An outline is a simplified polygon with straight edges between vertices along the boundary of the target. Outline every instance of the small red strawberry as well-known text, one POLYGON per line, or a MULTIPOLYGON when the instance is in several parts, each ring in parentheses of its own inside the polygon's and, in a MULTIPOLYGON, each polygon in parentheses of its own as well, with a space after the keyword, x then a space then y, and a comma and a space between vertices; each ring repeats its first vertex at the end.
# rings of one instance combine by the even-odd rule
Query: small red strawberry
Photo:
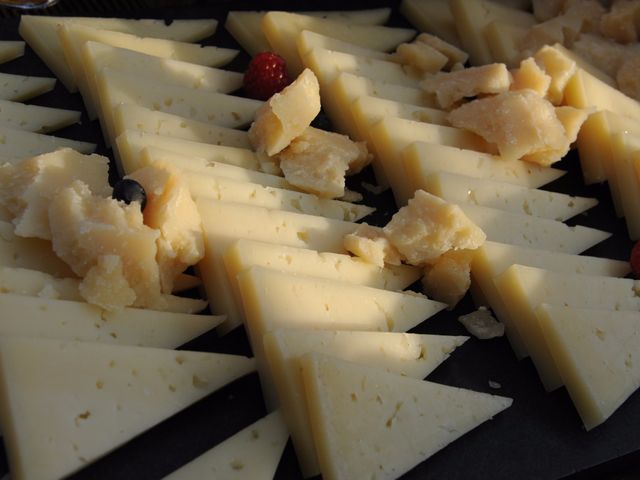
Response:
POLYGON ((247 70, 244 75, 243 84, 246 93, 249 97, 261 100, 267 100, 274 94, 279 92, 288 85, 290 81, 286 68, 286 64, 284 59, 278 55, 272 52, 262 52, 253 57, 247 70))
POLYGON ((633 247, 630 256, 630 263, 632 271, 636 279, 640 279, 640 241, 637 241, 633 247))

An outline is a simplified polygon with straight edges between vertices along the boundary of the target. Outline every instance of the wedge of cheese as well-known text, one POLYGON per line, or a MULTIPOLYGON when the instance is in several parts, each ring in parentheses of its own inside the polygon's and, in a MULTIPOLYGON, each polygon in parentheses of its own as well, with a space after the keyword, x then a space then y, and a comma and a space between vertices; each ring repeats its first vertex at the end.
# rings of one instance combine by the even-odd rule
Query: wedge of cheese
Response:
POLYGON ((415 30, 377 26, 347 24, 311 16, 282 12, 268 12, 261 21, 262 30, 272 49, 286 60, 288 69, 291 76, 296 77, 302 70, 302 63, 297 51, 296 40, 301 31, 307 30, 329 36, 344 41, 379 51, 391 51, 399 44, 410 40, 415 34, 415 30))
POLYGON ((483 35, 492 58, 492 63, 504 63, 510 68, 517 68, 523 55, 519 46, 526 35, 528 31, 527 27, 498 20, 493 20, 485 27, 483 35))
POLYGON ((610 157, 610 150, 608 112, 607 110, 604 110, 592 113, 582 125, 577 137, 576 144, 579 152, 579 156, 582 174, 586 185, 603 182, 607 179, 604 168, 604 159, 610 157))
POLYGON ((132 104, 119 104, 114 111, 114 132, 116 138, 126 130, 130 130, 182 139, 197 142, 228 146, 248 149, 252 148, 246 132, 241 130, 218 126, 194 120, 132 104))
POLYGON ((118 104, 129 103, 220 126, 236 128, 249 125, 253 120, 257 109, 262 105, 261 101, 212 92, 202 92, 187 88, 151 81, 140 82, 139 78, 133 75, 105 68, 98 76, 99 115, 101 124, 107 133, 106 137, 112 141, 115 139, 114 131, 113 111, 118 104))
POLYGON ((521 214, 507 212, 498 209, 468 204, 460 204, 460 208, 471 220, 485 232, 488 240, 521 246, 575 254, 580 253, 603 241, 612 235, 608 232, 578 225, 570 226, 558 221, 521 214))
MULTIPOLYGON (((225 27, 238 43, 252 56, 271 49, 267 39, 262 32, 261 22, 266 12, 258 11, 230 11, 226 16, 225 27)), ((376 8, 378 9, 323 11, 305 11, 304 14, 342 22, 347 24, 370 25, 384 25, 390 17, 391 8, 376 8)))
POLYGON ((148 147, 154 147, 181 155, 192 156, 192 163, 205 167, 214 162, 223 163, 253 170, 258 170, 259 162, 255 153, 248 149, 208 144, 152 134, 126 130, 117 138, 115 143, 117 152, 116 158, 120 171, 129 173, 138 167, 142 150, 148 147))
POLYGON ((589 308, 603 310, 638 311, 640 307, 640 298, 637 293, 640 283, 631 279, 579 274, 560 273, 538 268, 514 265, 493 279, 512 322, 518 331, 546 389, 550 391, 562 386, 562 381, 534 312, 535 308, 542 303, 564 306, 589 308))
POLYGON ((424 296, 413 293, 396 292, 312 277, 291 274, 257 266, 255 266, 237 275, 245 314, 245 325, 258 366, 266 405, 270 410, 277 405, 277 396, 274 388, 272 374, 266 361, 263 339, 263 335, 275 329, 302 328, 316 330, 349 330, 406 332, 446 307, 443 303, 433 301, 424 296), (359 309, 347 308, 356 303, 359 309))
POLYGON ((127 33, 143 37, 153 37, 186 42, 195 42, 203 39, 213 34, 217 26, 217 21, 213 19, 185 20, 174 20, 169 26, 163 20, 149 19, 136 20, 117 18, 67 17, 57 17, 22 15, 19 26, 19 33, 50 69, 70 91, 76 91, 72 73, 65 61, 63 48, 57 32, 59 27, 64 24, 74 23, 98 29, 127 33))
POLYGON ((313 434, 323 479, 397 478, 461 436, 510 406, 513 399, 433 383, 385 372, 379 369, 354 364, 318 354, 310 354, 303 359, 302 373, 313 434))
POLYGON ((80 120, 81 112, 77 111, 46 107, 35 105, 28 105, 21 103, 4 100, 0 100, 0 126, 39 133, 49 133, 54 131, 76 123, 80 120))
POLYGON ((343 244, 344 234, 353 233, 359 224, 315 216, 269 209, 261 207, 209 200, 199 198, 197 204, 202 218, 205 237, 205 257, 198 265, 198 271, 203 281, 212 312, 227 315, 227 321, 220 328, 222 333, 228 332, 241 324, 243 317, 242 306, 236 303, 231 284, 231 280, 225 270, 223 256, 229 246, 239 239, 244 238, 261 241, 336 253, 346 253, 343 244))
POLYGON ((461 47, 461 42, 457 30, 456 23, 450 10, 448 0, 402 0, 400 7, 400 11, 409 22, 420 31, 431 33, 456 46, 461 47))
POLYGON ((196 480, 211 477, 221 480, 241 480, 249 478, 253 480, 273 480, 289 436, 289 433, 279 411, 274 411, 230 437, 166 477, 165 480, 196 480))
POLYGON ((629 236, 633 240, 638 240, 640 237, 640 209, 637 204, 640 199, 640 181, 635 173, 634 159, 639 156, 640 148, 640 121, 635 128, 630 130, 623 130, 613 135, 611 139, 612 152, 612 156, 609 160, 613 167, 622 209, 625 219, 629 236))
POLYGON ((2 73, 0 71, 0 99, 14 101, 25 101, 54 89, 56 78, 42 77, 35 77, 2 73))
POLYGON ((0 63, 4 63, 24 55, 25 43, 21 41, 11 41, 5 40, 0 42, 0 63))
POLYGON ((0 395, 3 407, 0 411, 0 419, 11 470, 15 478, 59 478, 71 474, 149 428, 232 381, 253 371, 255 364, 252 359, 231 355, 112 345, 26 338, 5 338, 0 341, 0 395))
POLYGON ((308 249, 255 241, 246 239, 240 239, 230 246, 224 254, 224 262, 230 278, 235 278, 237 274, 255 265, 286 272, 312 276, 350 283, 359 284, 389 290, 403 290, 419 279, 423 272, 418 268, 406 265, 387 265, 383 268, 349 255, 327 252, 320 252, 308 249))
POLYGON ((602 423, 613 414, 640 385, 640 374, 636 360, 640 339, 640 312, 599 311, 542 304, 535 311, 538 320, 564 383, 586 429, 590 430, 602 423))
POLYGON ((82 153, 88 154, 95 151, 96 145, 91 143, 25 131, 0 126, 0 155, 7 161, 15 162, 25 158, 55 151, 64 148, 70 148, 82 153))
POLYGON ((176 348, 214 328, 224 321, 224 317, 218 316, 154 311, 135 308, 126 308, 119 312, 108 312, 88 303, 50 298, 34 297, 10 293, 0 293, 0 305, 4 313, 0 330, 3 336, 40 337, 68 340, 168 348, 176 348))
POLYGON ((153 81, 160 79, 165 83, 203 91, 209 91, 227 93, 240 89, 242 85, 242 74, 182 61, 159 57, 99 43, 88 40, 80 49, 81 62, 87 79, 87 87, 85 100, 90 118, 95 119, 98 101, 96 76, 104 68, 127 72, 138 76, 141 83, 145 83, 145 78, 153 81))
POLYGON ((564 221, 581 213, 597 205, 598 201, 594 198, 578 197, 560 193, 536 189, 532 189, 503 182, 486 179, 480 179, 460 174, 444 172, 436 172, 428 175, 423 181, 424 189, 429 192, 453 203, 461 204, 465 203, 489 207, 514 213, 523 214, 560 221, 564 221))
POLYGON ((388 332, 288 330, 274 330, 264 336, 265 353, 271 370, 283 416, 291 435, 298 461, 305 478, 316 475, 320 473, 311 432, 302 376, 300 374, 300 357, 312 351, 360 364, 372 366, 388 372, 419 379, 424 378, 449 356, 452 351, 466 341, 467 337, 409 334, 388 332))
POLYGON ((491 307, 495 315, 506 326, 506 334, 515 353, 518 358, 524 358, 529 354, 516 326, 511 322, 511 318, 499 292, 494 284, 493 279, 514 264, 536 267, 567 274, 580 274, 619 277, 623 277, 630 272, 629 262, 610 259, 556 252, 489 241, 486 241, 481 247, 476 250, 473 257, 471 270, 472 280, 472 292, 478 306, 483 305, 491 307))
POLYGON ((369 58, 387 61, 392 61, 389 53, 360 46, 325 35, 307 30, 302 30, 297 39, 297 47, 300 55, 303 59, 305 54, 316 48, 351 54, 361 58, 369 58))

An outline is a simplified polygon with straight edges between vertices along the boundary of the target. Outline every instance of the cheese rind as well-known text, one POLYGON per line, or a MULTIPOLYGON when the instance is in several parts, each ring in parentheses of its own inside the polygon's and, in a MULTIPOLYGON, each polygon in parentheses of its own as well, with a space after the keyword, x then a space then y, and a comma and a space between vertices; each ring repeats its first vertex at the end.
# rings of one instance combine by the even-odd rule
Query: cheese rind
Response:
POLYGON ((10 74, 0 72, 0 99, 12 101, 25 101, 52 90, 55 85, 56 79, 47 77, 34 77, 10 74))
POLYGON ((77 111, 46 107, 35 105, 30 105, 4 100, 0 100, 0 126, 21 130, 39 133, 49 133, 54 131, 76 123, 80 120, 81 112, 77 111))

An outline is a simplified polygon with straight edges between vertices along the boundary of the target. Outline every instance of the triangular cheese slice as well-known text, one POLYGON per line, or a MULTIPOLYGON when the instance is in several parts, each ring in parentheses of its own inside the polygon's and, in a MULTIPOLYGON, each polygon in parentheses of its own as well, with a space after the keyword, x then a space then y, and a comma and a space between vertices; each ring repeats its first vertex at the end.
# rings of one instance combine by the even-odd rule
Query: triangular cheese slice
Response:
POLYGON ((3 313, 0 329, 0 335, 15 336, 29 336, 93 342, 167 348, 176 348, 216 327, 224 320, 224 316, 201 315, 155 311, 135 308, 125 308, 118 312, 108 312, 87 303, 49 298, 33 297, 9 293, 0 293, 0 309, 3 313))
POLYGON ((266 355, 272 374, 282 412, 289 429, 300 466, 305 478, 316 475, 320 473, 309 423, 309 415, 305 400, 304 386, 300 371, 300 357, 312 351, 337 357, 344 360, 374 367, 393 373, 419 379, 423 379, 441 363, 448 358, 452 351, 466 341, 467 337, 397 333, 388 332, 285 330, 280 329, 266 334, 263 340, 266 355))
POLYGON ((55 85, 56 79, 48 77, 34 77, 10 74, 4 73, 0 73, 0 99, 14 101, 25 101, 52 90, 55 85))
POLYGON ((80 120, 81 112, 77 111, 46 107, 35 105, 28 105, 21 103, 4 100, 0 100, 0 126, 4 126, 9 128, 40 133, 48 133, 76 123, 80 120))
POLYGON ((410 378, 316 354, 310 354, 302 359, 302 373, 315 443, 322 475, 327 480, 347 480, 359 478, 396 479, 461 436, 510 406, 512 399, 410 378))
POLYGON ((92 143, 84 142, 75 140, 8 128, 0 126, 0 137, 3 141, 0 144, 0 156, 14 162, 18 161, 25 158, 52 152, 65 148, 70 148, 84 154, 89 154, 95 151, 96 145, 92 143))
POLYGON ((182 351, 88 343, 79 343, 29 338, 5 338, 0 341, 0 419, 12 475, 16 478, 58 478, 65 477, 126 442, 137 435, 232 381, 254 370, 254 360, 245 357, 223 354, 182 351))
POLYGON ((412 292, 397 292, 300 275, 293 275, 262 267, 255 266, 237 275, 244 311, 245 326, 257 360, 267 407, 273 407, 277 402, 268 366, 265 361, 263 334, 278 328, 301 328, 319 330, 345 330, 406 332, 445 308, 446 304, 430 300, 426 297, 412 292))
POLYGON ((0 41, 0 63, 4 63, 24 55, 25 46, 25 42, 19 41, 0 41))
POLYGON ((640 363, 637 358, 640 351, 640 312, 603 311, 565 307, 542 304, 536 310, 536 314, 563 381, 588 431, 606 420, 640 385, 640 363))
POLYGON ((289 433, 279 411, 275 411, 250 425, 165 478, 165 480, 200 480, 213 477, 217 480, 273 480, 281 457, 288 439, 289 433))

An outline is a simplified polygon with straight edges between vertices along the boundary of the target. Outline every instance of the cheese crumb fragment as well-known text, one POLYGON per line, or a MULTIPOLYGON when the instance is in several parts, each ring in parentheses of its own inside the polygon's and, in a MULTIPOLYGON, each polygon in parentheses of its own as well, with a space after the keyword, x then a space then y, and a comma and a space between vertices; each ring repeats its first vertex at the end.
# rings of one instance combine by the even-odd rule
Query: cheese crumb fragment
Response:
POLYGON ((453 72, 440 72, 426 76, 421 84, 422 89, 429 93, 434 94, 440 107, 444 109, 449 109, 463 99, 469 97, 474 97, 481 94, 494 94, 507 91, 510 87, 512 78, 505 64, 496 63, 482 66, 467 68, 453 72))
POLYGON ((422 280, 424 290, 430 298, 448 304, 451 310, 462 299, 470 287, 471 281, 471 262, 473 258, 473 250, 450 250, 439 257, 432 266, 429 265, 425 267, 425 275, 422 280))
POLYGON ((511 90, 519 90, 528 89, 534 91, 542 97, 546 97, 551 83, 551 77, 545 73, 543 69, 537 64, 534 58, 530 57, 521 62, 519 68, 512 71, 513 81, 511 86, 511 90))
POLYGON ((465 64, 468 59, 468 54, 462 50, 437 36, 427 33, 420 33, 413 42, 418 43, 422 43, 430 46, 447 57, 448 61, 444 68, 450 69, 456 64, 465 64))
POLYGON ((470 220, 457 205, 448 203, 438 197, 421 190, 417 190, 412 199, 393 216, 391 220, 383 229, 386 236, 392 244, 410 264, 415 265, 433 264, 441 255, 450 250, 469 249, 476 249, 484 243, 486 236, 483 231, 470 220))
POLYGON ((127 177, 141 183, 147 195, 147 203, 143 213, 144 223, 151 228, 159 230, 160 235, 157 241, 157 260, 159 267, 162 292, 171 294, 176 277, 188 267, 197 263, 204 257, 204 236, 200 214, 195 203, 191 197, 188 185, 178 170, 167 164, 158 164, 135 171, 127 177))
POLYGON ((314 73, 309 69, 305 69, 293 82, 279 93, 274 94, 267 102, 258 109, 255 120, 252 124, 248 133, 250 142, 258 152, 264 152, 271 157, 280 152, 290 144, 292 140, 303 133, 320 111, 320 100, 319 83, 314 73))
POLYGON ((400 254, 397 250, 389 241, 381 229, 364 223, 359 226, 354 232, 345 236, 344 241, 344 245, 345 249, 366 261, 382 268, 385 264, 400 265, 402 261, 400 254))
POLYGON ((504 325, 496 320, 488 309, 481 307, 479 309, 469 314, 458 317, 458 321, 463 324, 467 331, 479 339, 489 339, 503 336, 505 330, 504 325))
POLYGON ((564 91, 566 86, 577 70, 577 66, 575 61, 561 51, 555 46, 544 46, 534 54, 535 62, 543 68, 546 74, 550 76, 551 82, 547 94, 548 100, 554 105, 561 105, 564 95, 564 91))
POLYGON ((398 63, 416 68, 420 72, 432 73, 439 72, 449 61, 448 57, 429 44, 418 42, 412 43, 404 43, 399 45, 396 50, 395 54, 391 57, 393 61, 398 63))
POLYGON ((134 304, 137 296, 135 291, 130 287, 125 277, 121 256, 113 255, 104 255, 97 258, 96 264, 89 269, 78 288, 81 295, 86 301, 109 311, 116 311, 125 306, 134 304))

